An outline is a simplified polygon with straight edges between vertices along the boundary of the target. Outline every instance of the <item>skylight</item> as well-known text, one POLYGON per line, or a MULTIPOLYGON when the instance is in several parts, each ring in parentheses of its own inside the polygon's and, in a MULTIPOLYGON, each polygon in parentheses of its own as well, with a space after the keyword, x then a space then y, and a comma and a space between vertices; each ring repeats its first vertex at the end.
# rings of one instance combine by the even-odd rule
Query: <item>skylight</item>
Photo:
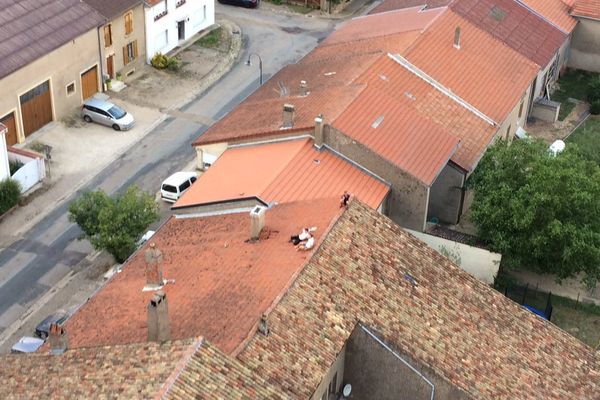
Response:
POLYGON ((381 115, 372 123, 371 127, 375 129, 383 122, 385 116, 381 115))

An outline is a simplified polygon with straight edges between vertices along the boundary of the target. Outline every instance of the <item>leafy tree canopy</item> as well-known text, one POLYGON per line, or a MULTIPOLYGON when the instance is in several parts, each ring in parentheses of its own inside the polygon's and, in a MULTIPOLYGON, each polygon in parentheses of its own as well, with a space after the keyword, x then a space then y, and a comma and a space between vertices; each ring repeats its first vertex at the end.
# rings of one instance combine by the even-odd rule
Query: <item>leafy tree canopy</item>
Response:
POLYGON ((69 205, 69 220, 78 224, 95 249, 105 250, 112 254, 118 262, 123 262, 135 251, 137 239, 146 231, 148 226, 159 218, 158 207, 152 195, 141 191, 138 187, 134 186, 127 189, 125 193, 112 198, 101 190, 85 193, 77 200, 69 205))
POLYGON ((473 219, 481 239, 488 243, 490 249, 503 254, 503 265, 513 268, 524 267, 542 272, 556 274, 558 281, 582 273, 584 282, 590 287, 594 286, 600 276, 600 169, 598 165, 582 158, 573 144, 567 146, 566 150, 556 156, 549 154, 546 144, 539 140, 518 140, 509 145, 504 141, 499 141, 488 150, 469 180, 469 185, 474 191, 475 196, 471 210, 473 219))

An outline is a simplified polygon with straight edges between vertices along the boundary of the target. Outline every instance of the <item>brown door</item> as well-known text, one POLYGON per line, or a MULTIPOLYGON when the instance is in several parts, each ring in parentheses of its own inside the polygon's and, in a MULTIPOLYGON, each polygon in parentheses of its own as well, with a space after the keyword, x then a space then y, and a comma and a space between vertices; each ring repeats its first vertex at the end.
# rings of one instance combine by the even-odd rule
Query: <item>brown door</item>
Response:
POLYGON ((8 129, 8 131, 5 136, 7 146, 11 146, 17 143, 17 136, 16 125, 14 115, 14 113, 11 113, 1 118, 0 119, 0 123, 4 124, 8 129))
POLYGON ((106 60, 107 64, 107 73, 110 78, 110 79, 114 79, 114 55, 109 55, 106 60))
POLYGON ((21 111, 23 120, 23 128, 25 136, 27 136, 36 131, 46 124, 52 121, 52 109, 49 86, 49 81, 47 81, 26 93, 20 96, 21 111))
POLYGON ((84 100, 94 95, 98 90, 97 66, 94 67, 83 73, 81 76, 82 96, 84 100))

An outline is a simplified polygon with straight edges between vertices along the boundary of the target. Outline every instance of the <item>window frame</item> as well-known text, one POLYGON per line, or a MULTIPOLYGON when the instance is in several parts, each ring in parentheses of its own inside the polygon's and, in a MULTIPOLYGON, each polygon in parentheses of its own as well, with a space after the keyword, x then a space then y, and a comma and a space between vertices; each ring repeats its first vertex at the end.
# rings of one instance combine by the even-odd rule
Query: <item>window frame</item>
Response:
POLYGON ((105 47, 109 47, 112 46, 113 42, 112 37, 112 25, 110 24, 108 24, 103 27, 104 33, 104 45, 105 47), (107 38, 107 32, 108 34, 108 41, 107 38))
POLYGON ((76 82, 74 81, 72 81, 65 86, 66 92, 67 97, 72 95, 76 93, 76 82), (71 86, 73 87, 72 91, 69 91, 69 87, 71 86))

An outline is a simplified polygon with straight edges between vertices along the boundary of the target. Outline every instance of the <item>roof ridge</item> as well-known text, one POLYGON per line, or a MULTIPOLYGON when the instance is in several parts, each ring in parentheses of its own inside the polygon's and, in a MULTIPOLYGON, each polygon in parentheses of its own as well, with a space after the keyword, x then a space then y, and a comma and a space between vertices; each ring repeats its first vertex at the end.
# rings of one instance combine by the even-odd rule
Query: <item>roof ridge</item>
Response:
POLYGON ((432 77, 427 74, 416 66, 408 61, 407 59, 398 54, 394 54, 388 53, 388 57, 390 58, 421 79, 426 82, 439 91, 466 109, 486 122, 490 125, 495 126, 499 125, 498 123, 459 96, 455 94, 448 88, 444 86, 432 77))
POLYGON ((195 355, 205 342, 204 337, 201 336, 196 339, 189 347, 184 354, 172 372, 164 383, 154 397, 155 400, 160 399, 165 399, 181 374, 185 368, 189 363, 193 357, 195 355))

